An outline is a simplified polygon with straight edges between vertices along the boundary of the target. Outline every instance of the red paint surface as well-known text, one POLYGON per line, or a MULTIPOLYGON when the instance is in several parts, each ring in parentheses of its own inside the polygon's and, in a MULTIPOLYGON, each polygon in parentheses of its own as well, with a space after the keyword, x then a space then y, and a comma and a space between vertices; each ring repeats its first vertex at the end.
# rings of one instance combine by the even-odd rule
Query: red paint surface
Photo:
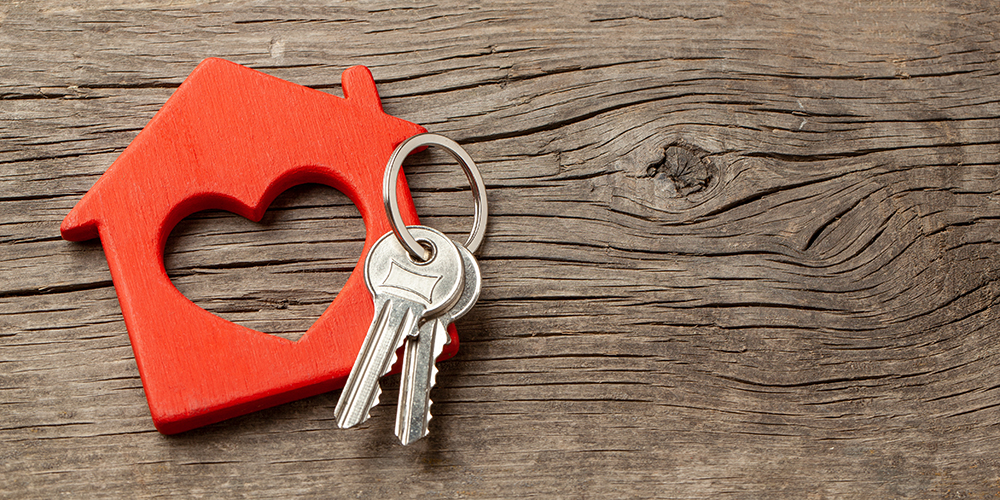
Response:
MULTIPOLYGON (((345 99, 310 89, 217 58, 203 61, 65 219, 60 230, 65 239, 79 241, 101 237, 156 429, 168 435, 278 404, 340 388, 346 380, 373 316, 373 303, 363 279, 363 257, 380 236, 390 230, 382 204, 381 183, 385 165, 394 148, 406 138, 424 131, 421 126, 384 114, 370 71, 361 65, 347 69, 342 76, 345 99), (366 239, 361 258, 338 296, 297 343, 238 325, 206 312, 182 295, 167 277, 162 258, 164 244, 175 224, 191 213, 207 209, 224 209, 258 222, 273 199, 284 190, 301 183, 322 183, 345 193, 356 205, 366 225, 366 239)), ((417 224, 417 217, 403 177, 398 184, 399 207, 407 224, 417 224)), ((441 359, 457 353, 457 336, 452 328, 452 342, 441 359)))

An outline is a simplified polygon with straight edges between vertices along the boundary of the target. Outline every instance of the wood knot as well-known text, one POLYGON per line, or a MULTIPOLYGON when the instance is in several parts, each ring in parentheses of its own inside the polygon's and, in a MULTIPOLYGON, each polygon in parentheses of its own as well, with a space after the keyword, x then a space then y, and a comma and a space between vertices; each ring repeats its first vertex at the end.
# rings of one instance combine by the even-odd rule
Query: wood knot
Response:
POLYGON ((699 148, 683 143, 676 143, 665 146, 659 158, 648 165, 644 177, 651 178, 664 181, 665 186, 671 191, 670 196, 676 198, 686 197, 703 191, 710 187, 717 176, 717 170, 714 164, 706 158, 708 153, 699 148))

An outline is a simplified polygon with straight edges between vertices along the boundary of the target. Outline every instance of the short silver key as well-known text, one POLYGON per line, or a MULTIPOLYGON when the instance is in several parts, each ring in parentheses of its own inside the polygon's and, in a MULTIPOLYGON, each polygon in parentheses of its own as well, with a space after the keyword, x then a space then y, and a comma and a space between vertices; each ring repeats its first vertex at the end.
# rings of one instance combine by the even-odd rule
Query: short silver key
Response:
POLYGON ((418 336, 406 338, 401 379, 395 431, 403 445, 407 445, 427 435, 430 418, 431 401, 429 395, 436 381, 437 369, 435 363, 450 339, 447 329, 448 325, 467 313, 477 301, 480 294, 482 281, 480 270, 475 258, 464 246, 459 245, 464 273, 464 288, 456 303, 436 318, 427 321, 420 326, 418 336))
POLYGON ((457 246, 443 234, 433 229, 422 226, 408 226, 409 230, 417 240, 431 247, 431 257, 425 262, 415 262, 390 231, 374 244, 365 260, 365 281, 373 296, 375 311, 373 320, 334 412, 340 428, 352 427, 368 419, 370 410, 377 404, 381 393, 378 380, 387 373, 396 360, 396 352, 407 336, 417 336, 419 323, 451 308, 464 290, 463 263, 457 246))

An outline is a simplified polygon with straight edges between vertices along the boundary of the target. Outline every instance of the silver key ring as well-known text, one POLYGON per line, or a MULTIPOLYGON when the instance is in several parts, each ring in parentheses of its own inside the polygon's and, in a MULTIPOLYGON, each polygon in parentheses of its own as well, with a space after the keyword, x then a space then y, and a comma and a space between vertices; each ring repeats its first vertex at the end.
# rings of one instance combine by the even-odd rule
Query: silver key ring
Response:
POLYGON ((383 184, 383 200, 392 231, 403 246, 415 259, 422 260, 429 258, 428 251, 417 242, 407 229, 400 215, 396 193, 396 182, 403 163, 408 154, 418 147, 429 145, 441 146, 459 163, 470 183, 474 202, 474 214, 473 229, 464 246, 473 254, 478 250, 484 236, 487 217, 487 201, 485 195, 485 185, 480 173, 473 160, 461 146, 452 140, 440 135, 429 133, 423 133, 411 137, 400 144, 391 155, 386 168, 383 184))

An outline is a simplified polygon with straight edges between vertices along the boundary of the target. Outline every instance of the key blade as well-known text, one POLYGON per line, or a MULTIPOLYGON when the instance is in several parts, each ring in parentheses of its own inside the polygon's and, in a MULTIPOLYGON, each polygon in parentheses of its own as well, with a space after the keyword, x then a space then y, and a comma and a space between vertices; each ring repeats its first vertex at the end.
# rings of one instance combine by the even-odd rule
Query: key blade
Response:
POLYGON ((426 415, 429 409, 429 399, 426 389, 429 382, 431 365, 427 360, 430 354, 425 347, 431 339, 425 331, 430 330, 433 337, 433 326, 436 321, 428 321, 420 328, 420 332, 416 338, 406 338, 403 362, 399 399, 397 410, 395 433, 400 439, 403 445, 407 445, 426 435, 426 415))
POLYGON ((423 313, 421 306, 411 302, 387 296, 376 298, 376 313, 354 365, 342 392, 334 412, 339 428, 348 428, 368 420, 371 409, 378 404, 381 391, 378 380, 387 373, 396 360, 396 352, 408 334, 416 329, 416 323, 423 313))
POLYGON ((404 360, 396 422, 395 432, 403 444, 407 445, 429 434, 429 423, 432 418, 430 392, 436 383, 437 370, 435 362, 440 356, 444 348, 451 340, 446 327, 451 323, 468 312, 478 299, 481 288, 481 272, 475 259, 469 251, 461 246, 457 246, 462 259, 463 271, 463 290, 454 304, 435 319, 425 322, 420 328, 417 338, 408 338, 405 343, 404 360))
POLYGON ((395 433, 404 446, 410 444, 429 434, 430 410, 431 406, 430 391, 435 385, 438 371, 435 364, 436 359, 440 356, 449 338, 446 325, 441 320, 431 320, 421 325, 417 338, 406 338, 399 401, 396 422, 395 433))

